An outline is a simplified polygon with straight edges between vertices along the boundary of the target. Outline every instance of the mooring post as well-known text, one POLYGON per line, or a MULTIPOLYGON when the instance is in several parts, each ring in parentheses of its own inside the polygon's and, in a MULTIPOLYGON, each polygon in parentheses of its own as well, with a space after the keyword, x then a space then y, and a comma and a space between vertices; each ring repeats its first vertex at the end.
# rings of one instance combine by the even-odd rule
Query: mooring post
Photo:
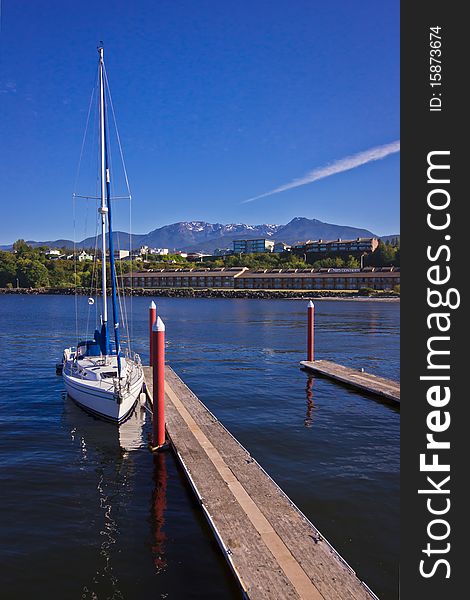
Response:
POLYGON ((149 342, 150 364, 153 365, 154 363, 154 354, 153 333, 153 327, 156 321, 156 305, 154 301, 152 301, 149 307, 149 342))
POLYGON ((314 359, 314 303, 311 301, 309 301, 308 306, 308 323, 307 346, 307 360, 313 363, 314 359))
POLYGON ((164 405, 165 383, 165 326, 161 318, 157 316, 157 319, 153 326, 152 332, 154 353, 152 366, 153 370, 153 449, 157 450, 165 446, 165 422, 164 405))

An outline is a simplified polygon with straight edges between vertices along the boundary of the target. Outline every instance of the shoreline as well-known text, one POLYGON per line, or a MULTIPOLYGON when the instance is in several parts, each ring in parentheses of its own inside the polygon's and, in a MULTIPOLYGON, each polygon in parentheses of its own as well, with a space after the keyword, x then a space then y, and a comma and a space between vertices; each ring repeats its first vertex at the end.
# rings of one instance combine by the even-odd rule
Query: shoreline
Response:
MULTIPOLYGON (((138 288, 130 290, 126 287, 125 291, 126 295, 137 297, 141 296, 156 297, 185 298, 265 299, 276 299, 297 300, 301 299, 330 300, 353 300, 400 301, 400 297, 397 293, 379 292, 368 295, 360 295, 357 291, 341 290, 334 291, 326 290, 259 290, 235 289, 205 289, 179 288, 163 289, 159 288, 145 289, 138 288)), ((90 291, 80 288, 76 289, 72 288, 0 288, 0 295, 73 295, 77 294, 86 296, 90 291)))

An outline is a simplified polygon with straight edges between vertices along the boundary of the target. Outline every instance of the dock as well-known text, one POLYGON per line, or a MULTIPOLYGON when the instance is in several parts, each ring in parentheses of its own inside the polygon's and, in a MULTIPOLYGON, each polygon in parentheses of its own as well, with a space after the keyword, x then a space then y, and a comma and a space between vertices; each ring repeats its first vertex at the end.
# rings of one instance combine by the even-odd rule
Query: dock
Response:
MULTIPOLYGON (((375 596, 300 510, 295 505, 249 453, 230 433, 184 383, 170 367, 165 365, 165 397, 166 435, 195 494, 224 555, 241 588, 244 597, 254 600, 378 600, 375 596)), ((153 396, 152 368, 144 367, 146 389, 151 404, 153 396)))
POLYGON ((310 372, 329 378, 353 388, 357 390, 380 398, 398 406, 400 405, 400 383, 368 373, 356 370, 325 360, 318 360, 310 361, 300 361, 301 367, 310 372))

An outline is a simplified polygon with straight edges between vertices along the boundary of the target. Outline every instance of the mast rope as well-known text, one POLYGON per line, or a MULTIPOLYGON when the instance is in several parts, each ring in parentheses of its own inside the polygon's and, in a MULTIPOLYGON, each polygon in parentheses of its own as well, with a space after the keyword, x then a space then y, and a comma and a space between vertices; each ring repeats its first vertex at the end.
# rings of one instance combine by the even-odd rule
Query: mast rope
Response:
MULTIPOLYGON (((109 100, 116 138, 118 144, 119 152, 129 200, 129 250, 131 273, 133 268, 132 249, 132 196, 120 137, 113 103, 106 68, 103 63, 103 69, 105 82, 105 86, 109 100)), ((133 330, 133 317, 132 304, 133 298, 132 285, 131 283, 130 300, 130 331, 129 328, 129 321, 127 311, 127 305, 124 301, 124 312, 122 308, 120 298, 119 300, 121 313, 124 321, 127 334, 129 350, 131 349, 130 347, 133 330)), ((125 289, 121 285, 121 294, 125 295, 125 289)), ((121 271, 121 279, 122 277, 122 265, 120 265, 121 271)), ((120 248, 120 241, 118 237, 118 244, 120 248)))
MULTIPOLYGON (((122 320, 123 329, 126 335, 128 347, 130 351, 130 341, 128 324, 126 303, 122 300, 123 293, 122 288, 119 284, 119 275, 116 263, 114 260, 114 275, 116 283, 116 289, 120 315, 122 320)), ((112 152, 108 152, 109 167, 110 173, 113 173, 113 165, 112 152)), ((114 196, 114 192, 115 188, 114 183, 114 178, 111 176, 110 181, 111 196, 114 196)), ((116 236, 116 245, 119 253, 122 249, 120 236, 116 236)), ((109 120, 108 111, 106 111, 107 127, 109 131, 109 120)), ((110 98, 109 86, 106 85, 107 98, 110 98)), ((122 279, 122 262, 120 258, 118 261, 120 266, 121 276, 122 279)), ((120 342, 124 342, 124 337, 122 337, 120 342)), ((108 143, 110 144, 110 139, 108 139, 108 143)))
MULTIPOLYGON (((78 260, 77 219, 78 206, 76 202, 77 198, 95 198, 92 196, 79 196, 78 187, 82 169, 85 145, 87 144, 92 117, 92 109, 94 102, 98 103, 99 97, 98 93, 100 76, 99 68, 96 79, 92 89, 87 113, 85 131, 83 135, 74 186, 73 199, 74 268, 75 300, 75 324, 77 345, 79 341, 78 304, 78 271, 77 264, 78 260)), ((111 116, 105 111, 106 127, 110 131, 110 120, 113 122, 127 193, 123 198, 129 199, 129 256, 131 273, 133 268, 132 243, 132 206, 130 201, 132 198, 127 170, 125 164, 123 151, 105 65, 102 62, 104 101, 111 109, 111 116)), ((127 342, 130 351, 131 339, 131 332, 129 328, 129 320, 132 329, 133 322, 132 313, 132 298, 133 293, 131 277, 129 312, 126 301, 123 280, 124 273, 122 262, 120 261, 119 267, 115 264, 114 268, 120 313, 127 336, 127 342)), ((99 240, 99 217, 95 222, 95 233, 94 256, 90 284, 90 296, 97 298, 99 285, 97 264, 99 240)), ((94 306, 96 322, 98 326, 98 302, 88 305, 85 336, 89 335, 90 318, 94 306)), ((97 149, 95 156, 98 166, 95 184, 95 197, 99 197, 100 178, 99 173, 100 154, 97 149)), ((85 211, 84 239, 86 239, 88 224, 88 202, 85 211)), ((97 127, 93 127, 91 144, 95 147, 96 131, 97 127)), ((109 171, 112 172, 112 153, 108 152, 109 171)), ((121 251, 121 239, 117 236, 117 246, 121 251)), ((113 189, 112 198, 114 195, 114 180, 111 178, 110 185, 113 189)), ((95 161, 91 152, 89 168, 95 161)), ((98 111, 95 112, 93 121, 98 121, 98 111)), ((102 257, 103 262, 107 257, 102 257)))
MULTIPOLYGON (((92 275, 90 285, 90 297, 97 296, 97 292, 98 282, 96 276, 96 291, 94 286, 97 262, 98 242, 98 233, 99 219, 97 218, 95 222, 95 240, 94 257, 92 269, 92 275)), ((87 335, 89 330, 89 326, 90 316, 93 305, 95 307, 95 321, 97 325, 98 316, 97 311, 97 302, 95 302, 92 306, 88 305, 87 321, 86 326, 85 335, 87 335)), ((95 214, 98 214, 97 210, 95 214)))
POLYGON ((76 345, 78 345, 79 339, 78 314, 77 275, 77 242, 76 213, 76 199, 78 184, 83 156, 84 148, 87 136, 95 89, 93 85, 88 108, 84 135, 83 136, 75 178, 74 185, 74 191, 72 195, 73 213, 73 251, 74 273, 74 293, 75 315, 75 325, 76 345))
POLYGON ((76 205, 75 207, 76 200, 74 194, 72 198, 73 210, 73 250, 74 272, 74 282, 75 286, 74 293, 75 322, 76 348, 78 345, 79 340, 78 321, 78 308, 77 285, 77 267, 76 244, 76 205))
POLYGON ((133 199, 132 198, 128 177, 123 154, 121 142, 116 120, 114 108, 107 75, 106 69, 104 63, 103 65, 104 76, 106 84, 106 88, 110 103, 111 110, 118 144, 122 166, 126 183, 127 191, 129 196, 129 200, 133 199))

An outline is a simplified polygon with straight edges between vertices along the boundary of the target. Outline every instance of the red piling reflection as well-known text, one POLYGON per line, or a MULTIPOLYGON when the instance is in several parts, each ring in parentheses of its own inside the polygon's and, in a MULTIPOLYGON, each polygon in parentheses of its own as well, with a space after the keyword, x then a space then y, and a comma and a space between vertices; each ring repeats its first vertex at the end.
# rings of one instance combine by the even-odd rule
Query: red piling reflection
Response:
POLYGON ((167 565, 167 561, 165 557, 165 549, 167 536, 164 531, 165 519, 166 502, 167 480, 166 457, 164 453, 155 453, 153 457, 154 459, 154 478, 155 486, 152 497, 152 501, 153 521, 155 529, 154 534, 154 544, 152 547, 153 560, 155 567, 157 573, 164 571, 167 565))
POLYGON ((308 428, 312 427, 313 423, 313 419, 312 415, 314 407, 313 394, 313 386, 314 378, 310 376, 307 380, 306 390, 307 404, 306 416, 304 420, 304 426, 308 428))

